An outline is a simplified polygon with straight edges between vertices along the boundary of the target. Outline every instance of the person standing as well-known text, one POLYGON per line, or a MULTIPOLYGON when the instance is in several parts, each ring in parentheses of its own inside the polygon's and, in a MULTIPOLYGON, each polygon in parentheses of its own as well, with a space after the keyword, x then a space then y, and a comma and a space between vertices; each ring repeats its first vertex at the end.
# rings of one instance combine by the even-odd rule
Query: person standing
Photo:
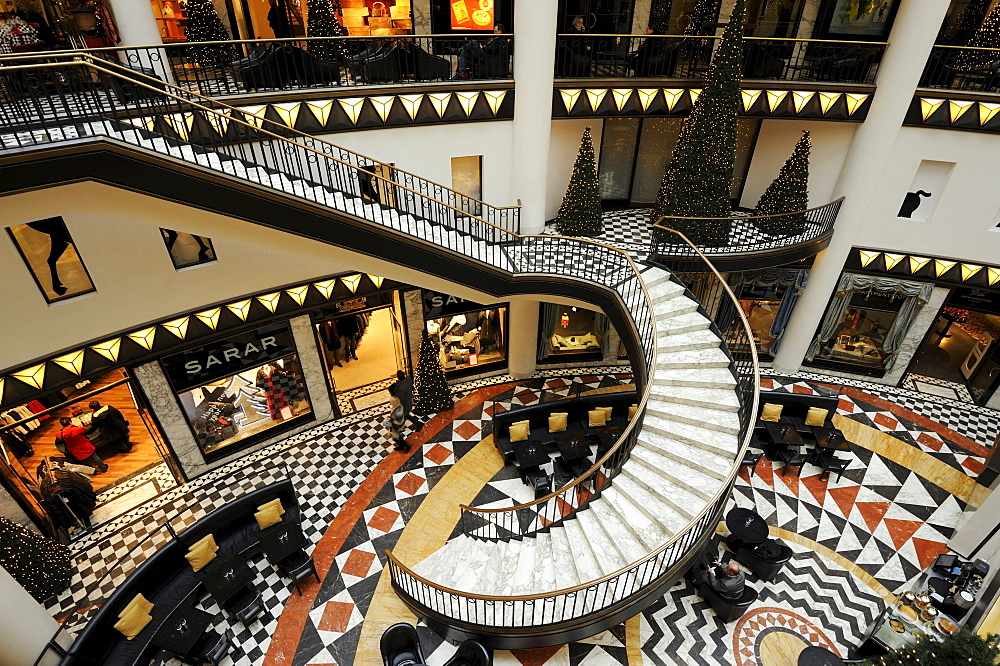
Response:
POLYGON ((403 370, 397 370, 397 381, 388 388, 391 395, 399 400, 403 409, 403 415, 404 424, 407 419, 413 424, 413 431, 420 431, 424 424, 411 415, 413 391, 413 383, 412 378, 408 377, 403 370))
POLYGON ((86 437, 85 430, 82 426, 74 425, 69 417, 60 417, 60 424, 64 427, 57 433, 57 439, 63 440, 67 452, 76 462, 88 464, 94 467, 95 475, 108 471, 108 466, 99 457, 91 441, 86 437))
POLYGON ((388 418, 389 435, 394 444, 394 450, 404 452, 409 452, 409 446, 406 442, 402 432, 405 421, 405 416, 402 404, 397 397, 392 396, 390 400, 390 404, 392 408, 388 418))
POLYGON ((93 400, 88 405, 92 412, 92 423, 97 426, 106 444, 115 444, 123 452, 130 452, 133 446, 129 438, 129 423, 118 409, 110 405, 102 406, 99 401, 93 400))

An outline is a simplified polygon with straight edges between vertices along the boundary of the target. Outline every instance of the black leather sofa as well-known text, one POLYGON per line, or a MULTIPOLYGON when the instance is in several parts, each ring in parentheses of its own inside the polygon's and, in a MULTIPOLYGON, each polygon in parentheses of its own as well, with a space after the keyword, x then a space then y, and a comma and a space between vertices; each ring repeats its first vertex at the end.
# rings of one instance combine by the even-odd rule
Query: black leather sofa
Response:
POLYGON ((699 585, 699 595, 710 604, 718 617, 726 624, 740 618, 758 598, 758 592, 748 585, 744 589, 743 594, 739 600, 728 600, 717 593, 706 583, 699 585))
POLYGON ((246 57, 232 63, 236 78, 248 91, 262 89, 282 89, 294 84, 301 86, 324 85, 340 85, 340 64, 323 60, 303 49, 292 45, 285 45, 277 48, 263 47, 256 50, 246 57))
POLYGON ((828 414, 824 422, 825 427, 834 428, 832 418, 836 413, 839 402, 838 396, 821 396, 771 391, 761 392, 759 410, 757 416, 759 425, 759 418, 765 404, 779 404, 783 406, 779 422, 793 425, 797 431, 804 433, 811 433, 810 427, 805 425, 805 419, 811 406, 828 410, 828 414))
POLYGON ((254 516, 258 506, 279 497, 286 512, 282 519, 286 521, 300 521, 300 514, 294 489, 290 480, 284 480, 246 494, 205 516, 159 549, 143 562, 116 589, 82 630, 60 662, 60 666, 82 666, 147 664, 160 651, 150 643, 153 636, 175 607, 185 602, 194 603, 203 591, 201 584, 185 557, 189 546, 209 533, 213 534, 219 549, 217 557, 227 558, 238 554, 247 558, 260 551, 259 528, 254 516), (151 621, 131 642, 114 628, 121 610, 140 592, 154 604, 151 621))
POLYGON ((545 402, 515 409, 495 415, 493 419, 493 431, 494 443, 508 461, 514 461, 514 445, 510 442, 509 429, 511 424, 520 421, 529 420, 531 430, 528 439, 537 438, 545 445, 554 444, 556 435, 548 431, 548 416, 554 412, 567 412, 567 432, 583 432, 593 435, 597 429, 590 427, 588 412, 596 407, 607 406, 612 407, 612 418, 606 427, 627 426, 629 406, 638 401, 635 391, 620 392, 581 396, 545 402))
POLYGON ((384 41, 378 48, 362 52, 350 58, 349 64, 357 78, 363 79, 367 83, 383 83, 394 82, 410 79, 417 81, 425 81, 447 79, 451 78, 451 63, 444 58, 430 54, 415 43, 401 40, 396 42, 384 41))

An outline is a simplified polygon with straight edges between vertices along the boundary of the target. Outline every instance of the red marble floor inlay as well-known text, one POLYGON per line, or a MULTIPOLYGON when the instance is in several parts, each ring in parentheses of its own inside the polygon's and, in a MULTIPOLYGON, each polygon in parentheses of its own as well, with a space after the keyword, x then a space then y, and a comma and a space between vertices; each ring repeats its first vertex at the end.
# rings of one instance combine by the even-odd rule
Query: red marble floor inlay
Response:
POLYGON ((560 515, 564 517, 571 514, 574 510, 574 507, 565 501, 561 496, 556 496, 556 505, 560 512, 560 515))
POLYGON ((481 428, 470 421, 465 421, 453 429, 453 432, 466 440, 468 440, 477 435, 481 432, 481 428))
POLYGON ((918 558, 919 564, 922 570, 928 568, 936 559, 941 554, 947 552, 948 549, 946 544, 942 542, 922 539, 917 537, 912 537, 912 543, 918 558))
POLYGON ((384 506, 380 506, 375 512, 367 524, 374 529, 387 532, 391 529, 396 520, 400 516, 399 512, 395 511, 384 506))
POLYGON ((561 388, 569 385, 568 383, 561 378, 554 378, 545 382, 545 387, 551 389, 561 388))
POLYGON ((408 472, 396 485, 396 488, 409 495, 414 495, 426 481, 421 477, 412 472, 408 472))
POLYGON ((828 492, 840 509, 845 518, 849 517, 850 513, 855 502, 860 489, 859 485, 837 488, 828 488, 828 492))
POLYGON ((355 607, 354 603, 331 601, 326 603, 322 617, 317 626, 319 630, 343 633, 347 629, 352 614, 355 607))
POLYGON ((981 473, 984 470, 985 466, 983 461, 971 457, 962 462, 962 466, 969 470, 971 472, 977 475, 981 473))
POLYGON ((341 569, 342 573, 356 577, 363 578, 367 576, 375 557, 375 553, 371 552, 353 549, 341 569))
POLYGON ((943 442, 938 438, 929 434, 928 432, 920 432, 916 440, 919 444, 940 452, 943 446, 943 442))
POLYGON ((483 409, 483 413, 487 415, 492 417, 498 414, 506 412, 508 410, 502 405, 495 403, 483 409))
POLYGON ((899 425, 899 421, 888 414, 883 412, 879 412, 874 416, 873 420, 876 424, 888 429, 893 430, 899 425))
POLYGON ((760 387, 764 389, 771 390, 773 389, 775 384, 772 378, 762 377, 760 380, 760 387))
POLYGON ((452 453, 452 451, 446 447, 440 444, 434 444, 436 445, 424 454, 426 458, 439 465, 443 463, 452 453))
POLYGON ((873 533, 883 518, 890 507, 891 502, 856 502, 855 505, 866 524, 873 533))
POLYGON ((817 392, 813 389, 811 387, 799 384, 793 384, 791 393, 812 395, 817 392))
POLYGON ((515 650, 511 651, 511 655, 523 666, 542 666, 560 650, 562 645, 528 650, 515 650))
POLYGON ((800 480, 801 485, 805 487, 815 499, 818 505, 822 507, 825 501, 828 483, 828 479, 820 479, 820 474, 803 477, 800 480))
POLYGON ((886 518, 883 522, 888 530, 889 534, 894 546, 898 551, 907 542, 920 527, 923 523, 922 521, 912 520, 890 519, 886 518))
POLYGON ((854 413, 855 409, 855 405, 852 401, 842 398, 838 398, 838 410, 843 411, 847 413, 854 413))
POLYGON ((791 491, 794 496, 798 497, 799 489, 799 484, 798 469, 794 468, 781 468, 781 472, 775 476, 791 491))

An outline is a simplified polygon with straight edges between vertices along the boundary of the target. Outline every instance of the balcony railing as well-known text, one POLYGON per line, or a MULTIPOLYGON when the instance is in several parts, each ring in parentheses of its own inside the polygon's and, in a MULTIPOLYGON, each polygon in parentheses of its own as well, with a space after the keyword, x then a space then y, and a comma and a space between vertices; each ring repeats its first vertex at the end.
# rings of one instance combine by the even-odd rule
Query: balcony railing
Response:
MULTIPOLYGON (((513 35, 476 36, 425 35, 421 36, 339 37, 178 43, 135 47, 115 47, 86 50, 93 56, 203 95, 232 95, 283 90, 462 80, 510 79, 513 71, 513 35)), ((0 63, 14 61, 19 64, 48 62, 61 56, 59 51, 2 56, 0 63)))
MULTIPOLYGON (((702 78, 706 73, 719 37, 671 35, 653 35, 645 36, 604 34, 600 35, 558 35, 555 74, 557 78, 702 78)), ((873 84, 887 43, 751 37, 744 40, 742 78, 752 80, 770 80, 796 82, 828 82, 862 84, 873 84)))
POLYGON ((936 88, 975 92, 1000 92, 1000 49, 972 47, 934 46, 929 57, 919 83, 919 87, 936 88))

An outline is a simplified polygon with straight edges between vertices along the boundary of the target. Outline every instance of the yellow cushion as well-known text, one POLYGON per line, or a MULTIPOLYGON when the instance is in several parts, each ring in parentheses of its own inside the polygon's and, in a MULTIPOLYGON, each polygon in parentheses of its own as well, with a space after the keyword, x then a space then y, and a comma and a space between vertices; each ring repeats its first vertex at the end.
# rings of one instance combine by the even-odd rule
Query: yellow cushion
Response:
POLYGON ((129 640, 134 639, 151 620, 151 614, 143 612, 137 607, 135 607, 115 624, 114 628, 124 635, 129 640))
POLYGON ((638 406, 637 402, 630 405, 628 413, 628 419, 632 421, 637 412, 638 406))
POLYGON ((510 436, 510 441, 513 442, 523 441, 527 440, 530 432, 530 420, 525 420, 511 424, 509 432, 510 436))
POLYGON ((256 519, 261 530, 267 529, 267 528, 280 523, 283 520, 276 506, 269 506, 266 508, 261 510, 254 514, 255 519, 256 519))
POLYGON ((278 516, 284 516, 285 510, 282 505, 280 498, 276 498, 264 504, 257 507, 258 511, 264 511, 271 507, 276 507, 278 511, 278 516))
POLYGON ((195 572, 199 571, 215 558, 217 548, 212 548, 210 544, 203 540, 191 547, 185 557, 189 562, 195 572))
POLYGON ((805 421, 806 426, 823 426, 829 414, 829 410, 816 407, 811 407, 808 411, 805 421))
POLYGON ((551 413, 548 418, 549 430, 550 433, 564 432, 567 429, 568 413, 551 413))
POLYGON ((148 601, 140 592, 133 598, 119 614, 118 616, 119 620, 137 608, 143 613, 149 614, 154 606, 154 604, 148 601))
POLYGON ((602 408, 600 408, 588 411, 589 425, 591 427, 601 427, 605 425, 607 420, 606 411, 602 408))
POLYGON ((190 546, 189 551, 193 550, 196 548, 208 546, 214 554, 219 548, 214 539, 214 535, 209 534, 204 537, 190 546))
POLYGON ((781 405, 770 403, 765 403, 762 410, 761 417, 760 417, 762 421, 778 422, 780 418, 783 406, 781 405))
POLYGON ((596 409, 605 411, 606 414, 605 419, 605 423, 609 422, 612 418, 612 414, 613 408, 608 406, 604 407, 598 407, 594 409, 596 409))

